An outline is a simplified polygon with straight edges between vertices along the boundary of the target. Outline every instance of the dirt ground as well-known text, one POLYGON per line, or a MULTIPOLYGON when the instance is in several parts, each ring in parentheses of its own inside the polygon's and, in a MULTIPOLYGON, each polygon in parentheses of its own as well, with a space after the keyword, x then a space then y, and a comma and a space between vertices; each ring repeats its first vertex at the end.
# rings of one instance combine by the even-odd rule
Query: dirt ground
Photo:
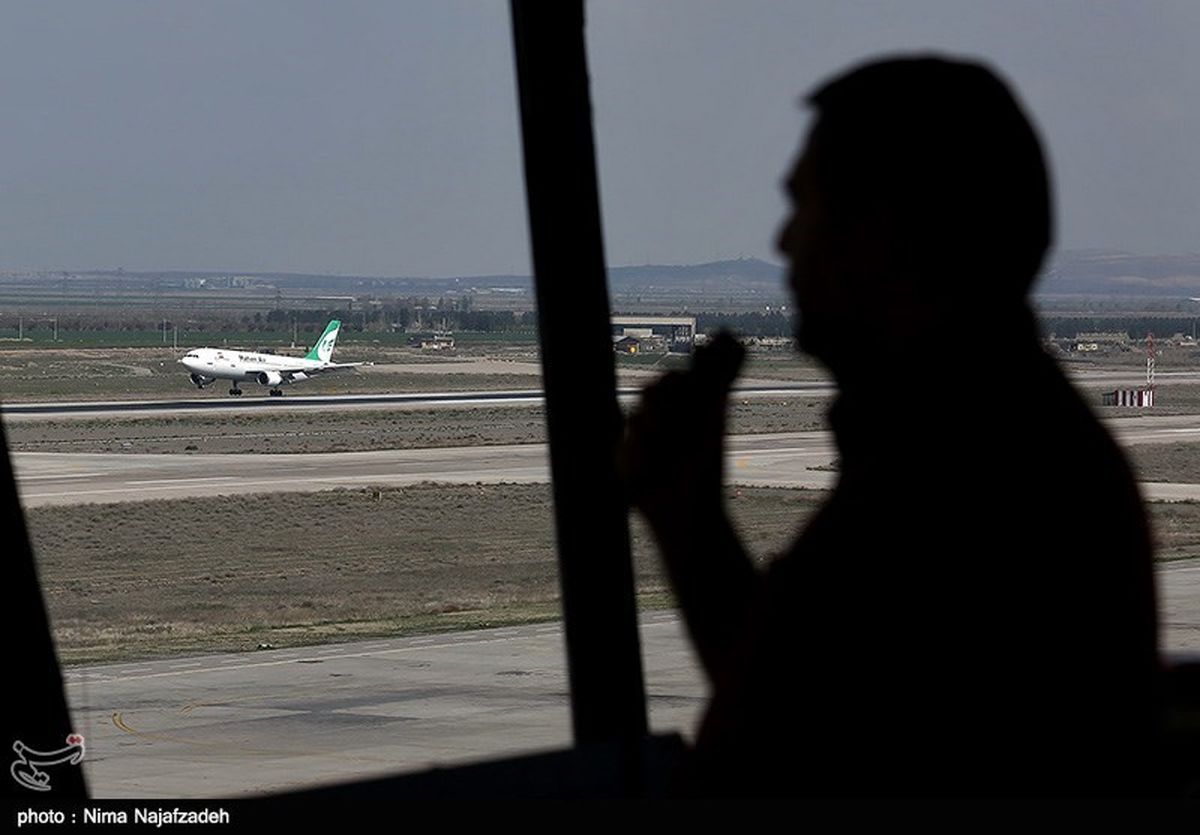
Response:
MULTIPOLYGON (((559 617, 558 590, 549 485, 423 486, 282 494, 29 509, 26 515, 61 657, 68 663, 174 655, 191 652, 252 650, 260 644, 282 646, 493 625, 559 617)), ((728 508, 751 553, 761 562, 782 551, 825 496, 819 491, 743 487, 728 493, 728 508)), ((1200 503, 1154 503, 1149 506, 1160 560, 1200 557, 1200 503)), ((631 529, 636 582, 643 607, 672 605, 647 529, 635 518, 631 529)))
MULTIPOLYGON (((30 509, 27 519, 61 657, 69 663, 197 652, 249 650, 265 642, 276 646, 467 627, 558 616, 558 590, 549 485, 425 486, 264 495, 30 509)), ((822 497, 813 491, 745 489, 731 493, 729 504, 738 526, 751 533, 747 545, 761 558, 781 550, 822 497)), ((632 533, 636 581, 645 606, 665 606, 670 600, 646 529, 635 520, 632 533)))
POLYGON ((1126 448, 1125 452, 1133 467, 1139 481, 1171 482, 1192 484, 1200 482, 1200 444, 1194 443, 1136 445, 1126 448))
MULTIPOLYGON (((440 407, 428 408, 305 410, 262 413, 185 413, 163 417, 34 419, 26 417, 5 422, 8 441, 12 451, 150 453, 308 453, 544 442, 545 436, 544 410, 539 406, 485 407, 440 407)), ((730 410, 730 429, 736 433, 807 431, 825 428, 825 397, 735 399, 730 410)))

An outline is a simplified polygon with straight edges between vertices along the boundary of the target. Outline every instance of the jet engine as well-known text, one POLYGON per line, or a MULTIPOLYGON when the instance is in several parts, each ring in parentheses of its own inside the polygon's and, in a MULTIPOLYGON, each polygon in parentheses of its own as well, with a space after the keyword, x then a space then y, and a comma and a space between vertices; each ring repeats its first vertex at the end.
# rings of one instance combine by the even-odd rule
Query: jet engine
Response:
POLYGON ((215 382, 215 378, 205 377, 194 372, 190 374, 190 381, 200 389, 215 382))
POLYGON ((270 371, 258 372, 256 379, 261 385, 268 386, 277 387, 283 382, 283 378, 278 372, 270 371))

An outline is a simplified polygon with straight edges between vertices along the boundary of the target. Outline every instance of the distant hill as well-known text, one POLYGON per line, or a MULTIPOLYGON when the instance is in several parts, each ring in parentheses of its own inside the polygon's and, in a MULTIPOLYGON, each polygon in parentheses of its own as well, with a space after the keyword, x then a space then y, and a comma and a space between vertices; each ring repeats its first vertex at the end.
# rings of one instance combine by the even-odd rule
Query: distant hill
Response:
MULTIPOLYGON (((690 265, 650 265, 610 267, 608 273, 610 287, 616 293, 630 293, 675 290, 689 294, 720 294, 752 292, 783 293, 783 270, 781 266, 754 258, 742 258, 690 265)), ((519 288, 531 290, 533 281, 527 276, 474 276, 455 279, 409 279, 413 286, 429 286, 425 282, 441 283, 449 288, 448 282, 453 282, 453 290, 471 287, 480 289, 519 288)))
POLYGON ((781 266, 753 258, 736 259, 692 265, 652 265, 617 267, 608 269, 610 284, 614 290, 627 292, 642 288, 660 288, 671 287, 699 291, 706 290, 728 292, 730 288, 742 291, 753 290, 772 292, 782 292, 784 270, 781 266))
MULTIPOLYGON (((199 271, 95 271, 29 273, 17 271, 0 273, 0 295, 4 287, 22 284, 30 288, 93 284, 98 287, 161 292, 211 290, 233 291, 253 295, 315 296, 319 294, 435 297, 479 293, 531 298, 533 281, 526 275, 489 275, 450 277, 382 277, 288 273, 258 273, 199 271)), ((1036 287, 1038 297, 1144 298, 1162 300, 1200 296, 1200 255, 1147 256, 1107 251, 1066 251, 1055 255, 1036 287)), ((648 265, 609 267, 608 274, 614 296, 642 296, 662 300, 676 297, 688 304, 737 297, 765 301, 786 299, 785 267, 753 257, 688 265, 648 265)))
MULTIPOLYGON (((532 279, 526 275, 490 275, 451 277, 376 277, 345 275, 196 271, 97 271, 73 272, 77 276, 103 277, 114 283, 163 287, 265 289, 298 290, 349 293, 375 292, 402 295, 434 295, 475 290, 532 292, 532 279)), ((783 267, 760 260, 745 258, 692 265, 652 265, 613 267, 608 270, 611 287, 617 292, 672 289, 691 294, 709 292, 782 292, 783 267)), ((46 273, 42 279, 55 279, 63 273, 46 273)))
POLYGON ((1167 256, 1147 256, 1101 251, 1068 251, 1055 256, 1035 290, 1038 296, 1068 295, 1072 296, 1142 298, 1166 298, 1200 296, 1200 254, 1167 256))

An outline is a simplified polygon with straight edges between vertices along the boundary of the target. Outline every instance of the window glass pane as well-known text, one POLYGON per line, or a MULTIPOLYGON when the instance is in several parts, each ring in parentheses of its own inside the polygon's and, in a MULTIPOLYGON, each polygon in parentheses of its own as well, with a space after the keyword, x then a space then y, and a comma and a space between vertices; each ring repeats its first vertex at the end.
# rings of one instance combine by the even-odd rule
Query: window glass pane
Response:
POLYGON ((88 741, 88 782, 97 796, 221 796, 405 770, 568 744, 570 735, 528 254, 510 27, 505 3, 431 2, 109 4, 15 4, 0 34, 1 113, 0 200, 0 386, 7 432, 78 730, 88 741))
MULTIPOLYGON (((590 4, 588 33, 605 229, 614 311, 645 322, 613 324, 619 369, 630 386, 687 363, 653 317, 695 316, 699 335, 730 325, 745 338, 750 355, 731 409, 728 508, 757 558, 764 560, 786 547, 836 476, 836 453, 823 419, 832 384, 819 364, 791 348, 791 300, 775 241, 789 208, 782 186, 811 121, 803 96, 854 64, 886 54, 929 50, 984 60, 1009 80, 1040 131, 1051 169, 1057 216, 1056 240, 1034 297, 1047 346, 1122 445, 1139 478, 1156 539, 1162 646, 1169 651, 1200 649, 1199 520, 1192 511, 1200 457, 1196 321, 1200 314, 1200 267, 1193 234, 1200 216, 1200 172, 1193 138, 1200 129, 1200 112, 1193 105, 1200 82, 1200 63, 1189 39, 1200 18, 1188 4, 1042 3, 974 4, 948 2, 824 4, 689 2, 590 4), (1153 406, 1105 406, 1105 396, 1133 398, 1145 387, 1148 351, 1156 361, 1153 406)), ((931 333, 925 353, 896 358, 880 343, 880 364, 912 378, 915 390, 937 390, 940 357, 971 352, 990 338, 976 317, 967 316, 955 331, 931 333)), ((650 693, 704 694, 702 677, 658 676, 648 661, 650 693)), ((694 728, 694 718, 655 712, 655 727, 694 728)), ((648 567, 642 577, 644 598, 662 598, 648 567)), ((905 409, 937 408, 937 399, 915 396, 905 409)), ((645 537, 640 565, 653 564, 653 548, 645 537)), ((1070 473, 1043 474, 1074 490, 1070 473)))

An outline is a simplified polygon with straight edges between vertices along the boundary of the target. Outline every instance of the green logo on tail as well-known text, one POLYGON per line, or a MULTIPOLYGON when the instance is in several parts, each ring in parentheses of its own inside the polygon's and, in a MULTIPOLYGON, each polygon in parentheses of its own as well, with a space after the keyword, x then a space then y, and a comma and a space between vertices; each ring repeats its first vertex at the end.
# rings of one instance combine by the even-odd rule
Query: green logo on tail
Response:
POLYGON ((315 360, 323 362, 330 362, 340 327, 340 320, 331 320, 321 336, 304 358, 310 360, 315 360))

